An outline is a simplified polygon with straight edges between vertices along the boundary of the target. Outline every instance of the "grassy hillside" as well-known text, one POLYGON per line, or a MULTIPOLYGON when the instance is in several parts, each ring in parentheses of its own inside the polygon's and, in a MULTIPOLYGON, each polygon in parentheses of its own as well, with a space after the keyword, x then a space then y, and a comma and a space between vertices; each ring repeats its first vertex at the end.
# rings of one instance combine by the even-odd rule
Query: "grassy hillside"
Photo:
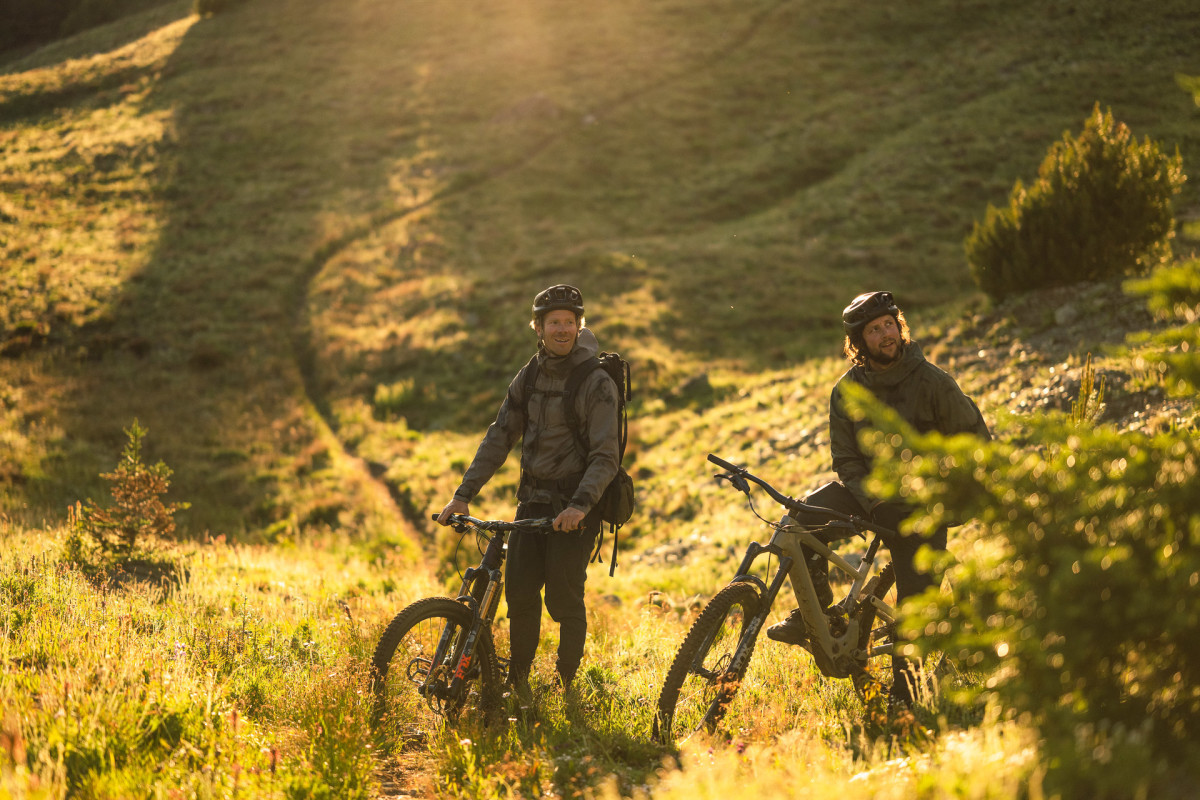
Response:
MULTIPOLYGON (((694 799, 750 792, 855 798, 1040 796, 1043 771, 1033 730, 940 697, 919 716, 937 735, 876 721, 845 682, 821 678, 807 655, 764 639, 722 737, 674 750, 649 743, 650 702, 700 602, 729 578, 748 540, 765 532, 735 495, 711 481, 707 451, 746 463, 797 495, 827 474, 827 391, 840 372, 838 310, 863 287, 896 292, 933 360, 952 370, 1001 434, 1031 409, 1070 408, 1087 352, 1107 382, 1107 419, 1126 429, 1195 430, 1195 401, 1165 396, 1158 375, 1108 347, 1156 322, 1116 285, 1073 287, 991 306, 971 288, 961 251, 968 228, 1099 102, 1141 135, 1178 147, 1190 173, 1200 156, 1196 106, 1175 75, 1196 73, 1200 20, 1183 0, 1154 3, 922 0, 891 9, 833 0, 611 0, 604 3, 256 0, 211 19, 192 16, 190 0, 172 3, 0 64, 0 615, 0 795, 126 797, 627 796, 694 799), (472 553, 471 541, 436 540, 427 516, 448 498, 512 375, 534 346, 525 322, 534 292, 557 280, 581 284, 601 343, 633 361, 636 397, 629 461, 642 493, 615 579, 592 567, 587 662, 575 702, 549 691, 554 636, 545 638, 534 671, 540 702, 494 730, 452 729, 424 750, 382 750, 366 723, 364 662, 385 622, 413 598, 448 591, 449 571, 413 567, 420 554, 472 553), (193 538, 111 571, 71 562, 67 505, 106 492, 98 473, 113 468, 133 418, 150 430, 145 452, 175 469, 172 498, 193 503, 178 519, 193 538)), ((472 509, 481 516, 510 515, 516 472, 510 464, 472 509)), ((1200 242, 1200 195, 1194 181, 1179 200, 1180 252, 1200 242)))
MULTIPOLYGON (((534 343, 524 324, 532 294, 552 281, 581 283, 601 344, 632 359, 638 396, 634 455, 652 514, 632 534, 684 524, 702 450, 768 433, 812 475, 823 467, 785 405, 771 427, 756 411, 786 398, 817 409, 835 367, 796 366, 836 350, 838 309, 864 286, 889 286, 925 325, 956 318, 975 297, 962 258, 961 239, 988 202, 1002 202, 1016 177, 1029 177, 1049 144, 1100 102, 1136 131, 1181 148, 1187 170, 1200 153, 1193 100, 1176 86, 1175 74, 1193 72, 1198 21, 1187 3, 1012 3, 929 0, 894 9, 841 2, 607 2, 584 9, 552 3, 254 2, 204 20, 179 1, 6 63, 0 82, 4 180, 0 285, 0 462, 5 514, 33 523, 100 489, 95 474, 110 464, 133 417, 150 429, 149 452, 175 468, 177 493, 195 505, 180 521, 192 531, 279 537, 332 527, 371 534, 426 533, 425 512, 446 498, 513 372, 534 343)), ((514 477, 506 472, 483 503, 501 513, 514 477)), ((1182 216, 1196 216, 1196 187, 1179 201, 1182 216)))
MULTIPOLYGON (((419 747, 399 747, 377 737, 368 722, 366 663, 377 638, 391 616, 416 598, 452 591, 453 577, 442 581, 412 566, 398 547, 354 548, 334 534, 272 544, 238 544, 218 535, 212 542, 161 547, 116 569, 72 561, 69 529, 0 522, 5 548, 0 563, 0 697, 7 712, 0 726, 0 796, 411 797, 727 798, 737 791, 846 798, 1004 798, 1041 796, 1046 766, 1035 731, 994 707, 965 704, 944 693, 918 708, 916 718, 883 719, 858 699, 847 681, 822 678, 807 653, 761 637, 744 684, 718 736, 693 738, 679 749, 651 742, 651 709, 675 650, 706 598, 730 577, 747 542, 767 535, 736 495, 713 484, 677 477, 650 481, 664 502, 641 513, 663 540, 642 541, 611 579, 596 565, 588 581, 589 640, 576 694, 568 700, 552 689, 555 638, 550 625, 534 667, 535 702, 508 701, 509 718, 485 729, 466 721, 419 747)), ((996 410, 998 431, 1020 428, 1022 411, 1068 407, 1079 393, 1080 342, 1101 353, 1133 331, 1155 326, 1140 301, 1107 284, 1039 294, 955 321, 942 330, 936 359, 951 366, 985 407, 996 410), (1076 321, 1055 325, 1055 314, 1074 307, 1076 321)), ((836 362, 818 361, 787 376, 758 377, 719 403, 646 415, 638 432, 647 452, 670 452, 664 471, 686 476, 709 448, 752 464, 780 486, 802 488, 821 465, 797 453, 826 446, 819 396, 836 373, 836 362)), ((1108 381, 1105 419, 1121 429, 1195 431, 1195 398, 1170 398, 1133 355, 1098 357, 1097 374, 1108 381)), ((1153 785, 1153 796, 1188 798, 1195 766, 1185 764, 1153 785)), ((947 689, 983 679, 971 671, 947 674, 947 689)), ((507 625, 496 628, 501 653, 507 649, 507 625)), ((963 537, 955 536, 950 549, 964 559, 963 537)), ((779 511, 764 500, 757 509, 769 518, 779 511)), ((458 543, 463 553, 475 552, 469 536, 458 543)))
MULTIPOLYGON (((801 651, 763 639, 746 686, 728 721, 734 742, 695 740, 680 751, 650 742, 651 710, 664 672, 695 613, 681 597, 631 603, 599 597, 613 586, 597 583, 586 668, 578 680, 579 694, 569 703, 549 688, 554 645, 547 641, 534 664, 538 701, 524 709, 511 705, 511 721, 486 729, 466 723, 419 747, 382 747, 370 728, 366 664, 383 623, 412 599, 444 591, 418 575, 400 580, 397 560, 368 561, 322 543, 293 547, 214 544, 157 552, 158 569, 99 580, 61 560, 62 530, 22 531, 6 525, 0 592, 6 634, 0 641, 0 695, 6 712, 0 724, 0 797, 156 797, 353 798, 546 796, 727 798, 735 785, 775 791, 805 787, 813 797, 911 797, 920 785, 929 797, 948 797, 964 786, 976 797, 1011 797, 1037 781, 1031 733, 1011 723, 961 726, 981 715, 946 706, 954 721, 937 741, 922 742, 912 728, 872 725, 847 682, 824 679, 801 651), (901 745, 921 757, 910 766, 896 760, 901 745)), ((617 593, 624 596, 632 572, 624 568, 617 593)))

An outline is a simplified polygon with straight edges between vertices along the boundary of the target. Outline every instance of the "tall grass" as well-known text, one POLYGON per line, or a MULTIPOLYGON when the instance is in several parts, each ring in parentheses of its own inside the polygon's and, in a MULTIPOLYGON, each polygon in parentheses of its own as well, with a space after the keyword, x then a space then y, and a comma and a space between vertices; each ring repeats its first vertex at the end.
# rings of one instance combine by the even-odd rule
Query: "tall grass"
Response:
MULTIPOLYGON (((81 569, 61 558, 66 531, 6 526, 6 555, 0 562, 0 695, 5 711, 0 738, 0 775, 10 796, 135 796, 372 797, 384 788, 454 797, 565 796, 677 796, 686 784, 703 793, 749 781, 765 790, 785 785, 784 776, 800 776, 812 787, 842 787, 859 772, 863 798, 883 787, 900 797, 905 786, 967 784, 977 797, 1000 796, 998 787, 1024 785, 1036 767, 1024 732, 995 722, 965 726, 949 722, 953 708, 935 704, 920 712, 921 725, 945 728, 945 735, 929 741, 900 726, 873 727, 848 682, 823 679, 801 651, 763 640, 746 683, 718 737, 692 739, 680 750, 651 741, 652 712, 660 681, 699 604, 649 596, 659 577, 634 566, 623 583, 637 585, 644 597, 616 594, 596 569, 589 590, 591 625, 585 662, 571 694, 552 688, 554 631, 550 625, 535 664, 531 702, 508 696, 501 721, 487 726, 471 719, 447 728, 421 752, 395 748, 371 731, 367 666, 375 638, 391 615, 419 596, 446 592, 436 584, 413 578, 397 583, 397 563, 328 541, 296 548, 213 544, 157 550, 153 574, 81 569), (976 786, 958 758, 995 762, 1002 781, 976 786)), ((499 647, 507 651, 506 625, 500 622, 499 647)))
POLYGON ((3 617, 0 689, 4 710, 3 779, 16 796, 39 787, 55 796, 124 797, 181 791, 190 796, 309 796, 366 797, 374 765, 367 715, 369 689, 364 669, 381 605, 402 602, 414 585, 396 593, 379 578, 385 573, 348 554, 316 547, 293 553, 220 544, 159 552, 158 561, 175 567, 143 578, 114 567, 90 573, 59 559, 64 532, 5 528, 6 553, 0 567, 0 613, 3 617))

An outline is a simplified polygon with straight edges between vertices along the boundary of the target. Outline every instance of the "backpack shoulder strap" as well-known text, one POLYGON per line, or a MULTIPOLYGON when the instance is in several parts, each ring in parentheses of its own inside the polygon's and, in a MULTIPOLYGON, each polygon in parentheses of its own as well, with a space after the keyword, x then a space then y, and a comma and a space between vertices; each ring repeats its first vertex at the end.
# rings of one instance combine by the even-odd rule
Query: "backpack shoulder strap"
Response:
POLYGON ((532 397, 536 390, 536 384, 540 370, 538 362, 537 353, 529 361, 524 369, 525 378, 523 382, 523 389, 524 395, 523 400, 524 412, 527 418, 529 413, 529 405, 532 397))
POLYGON ((594 356, 574 367, 565 384, 563 406, 564 414, 568 425, 574 433, 584 453, 588 453, 588 443, 576 412, 575 399, 579 388, 587 377, 595 370, 602 366, 600 359, 594 356))

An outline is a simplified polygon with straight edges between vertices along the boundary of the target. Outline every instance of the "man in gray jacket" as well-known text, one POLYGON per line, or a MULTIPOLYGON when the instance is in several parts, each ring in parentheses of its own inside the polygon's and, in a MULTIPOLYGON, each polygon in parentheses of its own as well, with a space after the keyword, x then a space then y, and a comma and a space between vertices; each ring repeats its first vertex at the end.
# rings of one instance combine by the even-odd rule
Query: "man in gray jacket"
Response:
MULTIPOLYGON (((865 387, 919 432, 936 431, 944 435, 971 433, 987 441, 991 435, 976 405, 948 374, 925 359, 919 344, 909 338, 906 320, 889 292, 871 292, 858 295, 842 313, 845 333, 844 352, 854 365, 841 377, 831 393, 829 417, 832 464, 840 480, 826 484, 805 498, 807 503, 873 519, 876 523, 895 530, 915 509, 899 503, 875 499, 863 488, 863 480, 871 471, 871 455, 860 447, 858 433, 871 422, 850 417, 842 405, 842 388, 849 380, 865 387)), ((927 538, 915 534, 900 536, 890 547, 895 571, 898 600, 917 594, 932 584, 932 578, 915 570, 914 556, 923 544, 938 550, 946 549, 947 532, 944 527, 927 538)), ((798 608, 784 621, 768 628, 769 638, 797 645, 807 640, 807 631, 798 608)), ((909 705, 913 699, 914 678, 905 659, 893 655, 893 698, 909 705)), ((828 582, 828 562, 808 552, 806 561, 821 603, 828 608, 833 598, 828 582)), ((820 524, 824 519, 797 519, 802 523, 820 524)))
POLYGON ((587 564, 602 522, 595 507, 619 468, 617 386, 602 369, 592 369, 572 398, 580 430, 572 429, 563 408, 568 377, 577 366, 595 357, 600 350, 594 334, 584 326, 584 303, 577 287, 559 284, 540 292, 535 298, 531 325, 539 338, 537 354, 517 374, 460 485, 438 518, 442 525, 448 524, 450 515, 469 513, 469 503, 500 467, 517 441, 522 440, 517 519, 553 517, 553 533, 514 532, 509 541, 504 586, 510 624, 510 685, 526 686, 540 636, 543 587, 547 611, 560 627, 556 669, 562 687, 569 687, 582 659, 587 627, 584 591, 587 564))

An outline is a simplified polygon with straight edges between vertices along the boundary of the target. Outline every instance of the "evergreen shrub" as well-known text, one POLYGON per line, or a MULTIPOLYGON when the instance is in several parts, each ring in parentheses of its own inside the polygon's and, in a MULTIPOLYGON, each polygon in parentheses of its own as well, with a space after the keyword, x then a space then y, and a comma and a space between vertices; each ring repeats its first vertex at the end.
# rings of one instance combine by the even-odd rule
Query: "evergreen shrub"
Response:
POLYGON ((72 509, 73 522, 76 529, 91 536, 102 550, 127 554, 133 552, 139 538, 151 537, 165 538, 175 531, 174 514, 188 504, 163 503, 162 498, 167 492, 172 471, 162 460, 150 466, 142 459, 142 442, 147 432, 135 419, 131 427, 125 430, 128 441, 116 470, 100 475, 111 484, 112 505, 103 506, 90 499, 72 509))
POLYGON ((1078 138, 1071 138, 1067 132, 1050 150, 1039 169, 1037 179, 1027 187, 1018 179, 1005 209, 989 205, 982 223, 977 221, 965 244, 968 265, 979 287, 997 301, 1018 291, 1128 275, 1140 275, 1170 260, 1175 221, 1170 202, 1185 181, 1180 154, 1169 157, 1147 137, 1140 145, 1126 125, 1114 122, 1111 111, 1102 113, 1097 103, 1078 138))

